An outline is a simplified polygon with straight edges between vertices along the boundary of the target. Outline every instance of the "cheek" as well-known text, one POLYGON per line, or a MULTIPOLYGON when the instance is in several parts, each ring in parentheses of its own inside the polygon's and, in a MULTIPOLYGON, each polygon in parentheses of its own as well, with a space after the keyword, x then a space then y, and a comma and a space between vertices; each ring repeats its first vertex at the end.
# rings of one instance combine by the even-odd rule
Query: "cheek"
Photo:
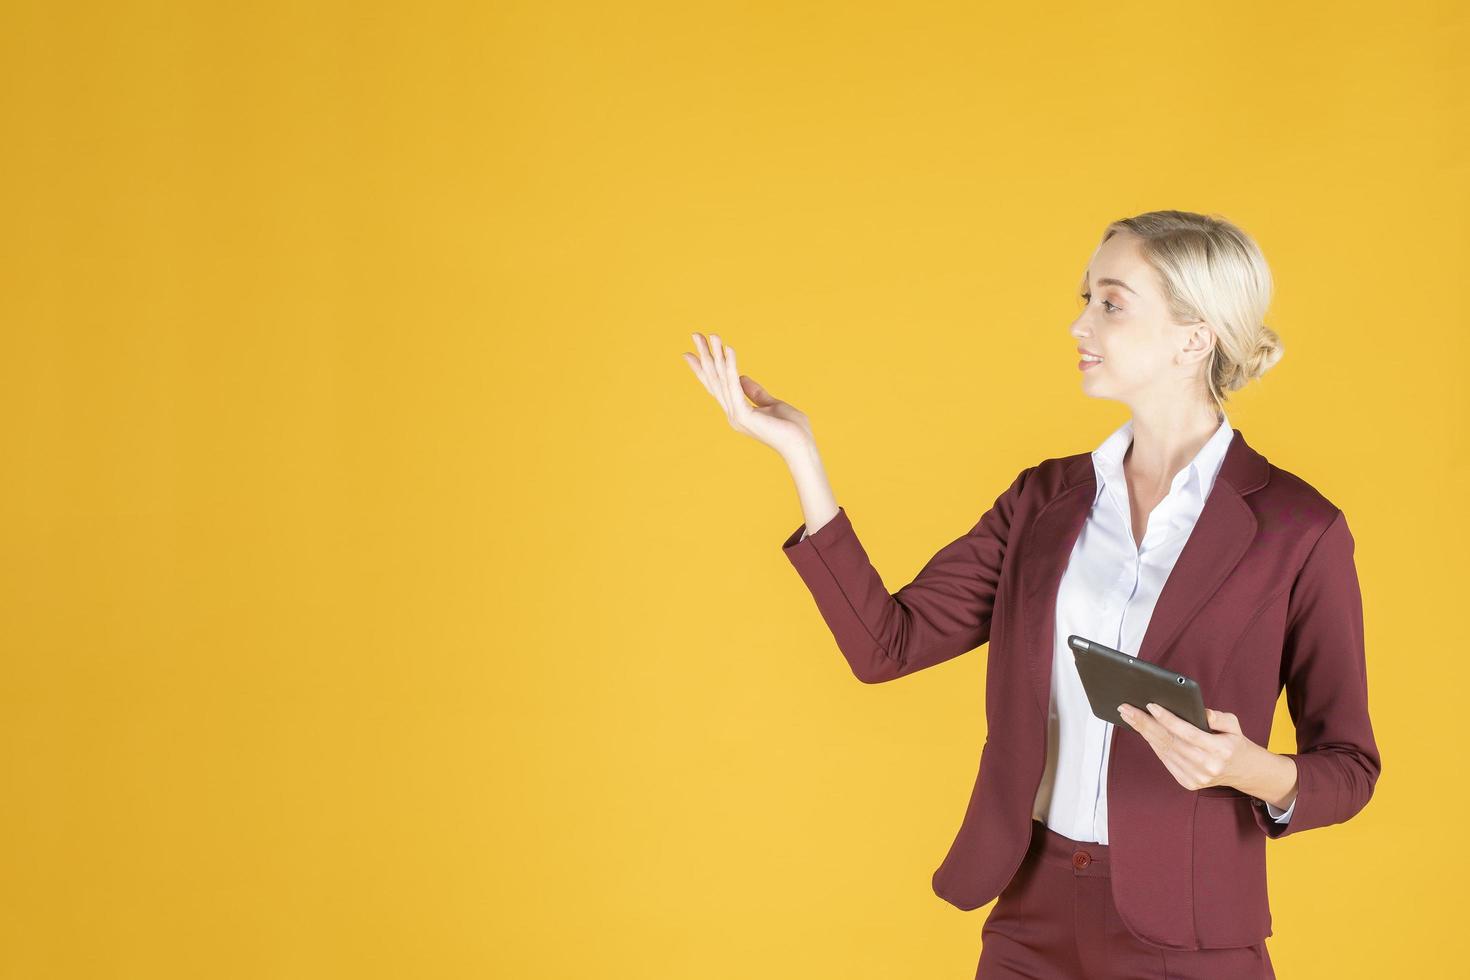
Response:
POLYGON ((1112 373, 1120 377, 1149 378, 1168 368, 1170 360, 1169 348, 1142 330, 1119 329, 1115 331, 1105 352, 1105 357, 1112 367, 1112 373))

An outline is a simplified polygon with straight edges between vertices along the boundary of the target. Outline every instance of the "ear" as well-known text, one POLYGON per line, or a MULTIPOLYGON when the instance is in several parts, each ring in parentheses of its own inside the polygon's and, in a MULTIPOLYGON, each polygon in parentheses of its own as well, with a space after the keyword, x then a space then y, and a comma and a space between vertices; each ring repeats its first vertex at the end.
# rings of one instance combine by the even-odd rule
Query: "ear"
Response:
POLYGON ((1176 360, 1182 365, 1207 361, 1213 352, 1217 339, 1213 329, 1206 320, 1200 319, 1184 325, 1191 328, 1176 360))

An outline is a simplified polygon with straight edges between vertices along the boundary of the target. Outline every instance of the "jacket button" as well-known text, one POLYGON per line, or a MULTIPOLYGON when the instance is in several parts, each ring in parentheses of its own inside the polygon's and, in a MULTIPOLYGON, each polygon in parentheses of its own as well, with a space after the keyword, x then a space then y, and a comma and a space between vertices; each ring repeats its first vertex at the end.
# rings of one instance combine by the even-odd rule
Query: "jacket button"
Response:
POLYGON ((1073 856, 1073 863, 1075 868, 1080 869, 1084 868, 1090 864, 1091 858, 1087 852, 1083 851, 1076 851, 1073 856))

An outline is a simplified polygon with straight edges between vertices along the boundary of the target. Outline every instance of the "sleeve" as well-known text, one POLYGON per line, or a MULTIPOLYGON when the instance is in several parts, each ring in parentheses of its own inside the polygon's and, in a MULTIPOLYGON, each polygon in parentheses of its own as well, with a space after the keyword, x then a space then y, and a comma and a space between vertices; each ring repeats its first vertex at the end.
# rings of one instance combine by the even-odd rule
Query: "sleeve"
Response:
POLYGON ((1288 823, 1295 806, 1295 800, 1286 810, 1278 812, 1279 809, 1268 803, 1262 801, 1269 815, 1278 823, 1288 823))
POLYGON ((855 676, 865 684, 890 681, 956 657, 987 642, 1006 547, 1018 501, 1027 480, 1037 467, 1030 467, 1020 473, 972 529, 937 552, 910 582, 891 595, 871 562, 844 509, 810 535, 803 524, 782 543, 783 551, 803 581, 855 676))
POLYGON ((1287 823, 1271 819, 1263 800, 1251 806, 1259 826, 1271 838, 1346 821, 1360 811, 1370 799, 1382 767, 1369 714, 1362 602, 1354 560, 1354 540, 1340 509, 1313 547, 1291 588, 1281 668, 1289 712, 1295 728, 1298 751, 1290 754, 1298 769, 1298 791, 1287 823))

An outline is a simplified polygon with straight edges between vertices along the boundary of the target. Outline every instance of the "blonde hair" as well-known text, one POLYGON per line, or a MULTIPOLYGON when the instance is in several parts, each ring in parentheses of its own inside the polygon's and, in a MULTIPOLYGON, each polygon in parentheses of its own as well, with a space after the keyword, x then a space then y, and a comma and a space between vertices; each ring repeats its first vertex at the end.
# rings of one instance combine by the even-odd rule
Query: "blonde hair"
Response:
POLYGON ((1272 276, 1261 250, 1249 235, 1221 216, 1163 209, 1113 221, 1106 228, 1099 246, 1122 229, 1140 237, 1142 254, 1159 275, 1172 318, 1179 323, 1207 321, 1217 337, 1205 373, 1208 395, 1222 412, 1227 394, 1260 377, 1282 357, 1283 347, 1278 335, 1262 321, 1274 290, 1272 276))

